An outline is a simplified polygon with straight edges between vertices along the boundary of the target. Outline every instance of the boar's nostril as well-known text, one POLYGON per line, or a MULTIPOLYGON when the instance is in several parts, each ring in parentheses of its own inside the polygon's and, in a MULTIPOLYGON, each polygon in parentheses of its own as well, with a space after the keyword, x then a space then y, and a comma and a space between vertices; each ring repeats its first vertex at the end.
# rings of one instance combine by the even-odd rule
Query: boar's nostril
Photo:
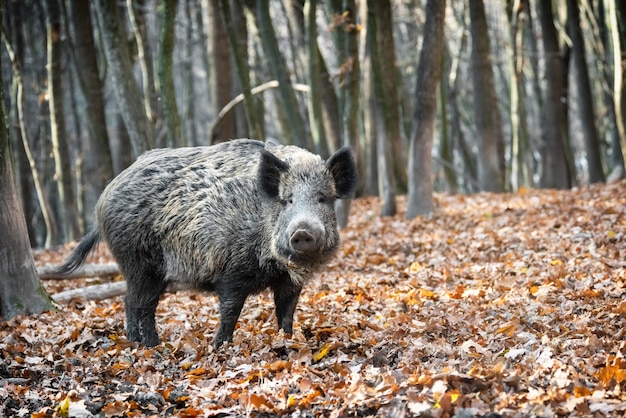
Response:
POLYGON ((298 252, 309 252, 313 251, 316 247, 316 239, 309 231, 301 229, 297 229, 291 236, 290 240, 290 244, 293 249, 298 252))

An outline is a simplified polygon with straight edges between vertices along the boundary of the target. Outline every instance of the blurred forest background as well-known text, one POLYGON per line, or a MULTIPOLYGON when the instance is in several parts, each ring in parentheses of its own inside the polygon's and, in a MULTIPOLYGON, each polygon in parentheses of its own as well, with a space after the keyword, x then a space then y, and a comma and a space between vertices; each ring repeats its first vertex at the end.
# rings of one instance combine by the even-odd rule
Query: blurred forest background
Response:
POLYGON ((284 144, 296 144, 325 156, 344 144, 354 147, 361 173, 359 195, 379 195, 384 201, 382 216, 396 213, 396 194, 408 194, 407 218, 433 211, 432 191, 459 193, 516 191, 523 187, 567 188, 623 178, 626 116, 624 52, 626 48, 626 4, 619 0, 528 1, 524 0, 274 0, 127 0, 123 1, 4 0, 2 71, 11 142, 17 164, 18 181, 32 247, 51 246, 79 238, 92 223, 94 203, 108 182, 143 152, 151 148, 207 145, 237 137, 274 138, 284 144))

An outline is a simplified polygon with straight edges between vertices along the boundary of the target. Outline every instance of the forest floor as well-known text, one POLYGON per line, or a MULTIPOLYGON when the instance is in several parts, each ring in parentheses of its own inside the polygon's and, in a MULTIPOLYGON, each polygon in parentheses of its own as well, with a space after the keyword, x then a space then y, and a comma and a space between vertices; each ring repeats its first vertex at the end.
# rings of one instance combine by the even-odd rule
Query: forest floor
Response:
MULTIPOLYGON (((349 228, 342 232, 343 246, 331 266, 308 284, 300 298, 292 337, 276 331, 272 299, 266 292, 248 299, 231 343, 216 351, 210 345, 219 320, 215 295, 192 292, 169 293, 162 298, 156 315, 161 344, 153 349, 142 348, 125 340, 123 297, 100 301, 74 300, 55 311, 0 323, 0 416, 112 416, 326 417, 428 417, 624 416, 626 406, 626 182, 564 191, 525 189, 516 194, 436 195, 436 213, 428 219, 404 220, 406 200, 399 199, 400 213, 392 218, 379 218, 380 202, 376 199, 355 200, 349 228)), ((95 283, 99 280, 45 281, 49 293, 95 283)), ((37 264, 59 263, 72 246, 60 250, 35 252, 37 264)), ((89 262, 111 262, 103 245, 89 262)))

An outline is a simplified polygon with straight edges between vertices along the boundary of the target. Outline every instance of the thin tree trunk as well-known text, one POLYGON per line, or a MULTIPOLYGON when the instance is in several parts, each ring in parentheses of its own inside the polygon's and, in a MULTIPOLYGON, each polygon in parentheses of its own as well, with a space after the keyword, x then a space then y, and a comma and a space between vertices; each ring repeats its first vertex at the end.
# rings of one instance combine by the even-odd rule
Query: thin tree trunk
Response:
POLYGON ((626 56, 626 43, 621 35, 622 30, 626 31, 622 26, 626 24, 626 6, 622 5, 619 0, 609 0, 609 12, 611 32, 611 36, 613 47, 613 65, 614 69, 613 90, 613 98, 615 105, 615 111, 620 141, 623 160, 626 161, 626 61, 622 58, 626 56))
POLYGON ((55 173, 60 203, 64 211, 63 236, 58 237, 62 240, 74 240, 80 237, 80 229, 78 221, 78 214, 73 185, 71 162, 65 122, 65 112, 64 108, 61 61, 61 15, 58 0, 46 0, 47 62, 48 93, 51 129, 51 136, 55 166, 55 173))
POLYGON ((13 69, 13 76, 17 85, 16 99, 17 113, 23 146, 30 166, 30 170, 44 221, 46 228, 46 232, 45 247, 50 247, 58 241, 58 226, 51 206, 45 192, 45 186, 41 178, 37 167, 36 158, 32 151, 26 126, 25 113, 24 83, 22 73, 22 63, 18 61, 16 56, 6 36, 3 36, 7 50, 13 69))
POLYGON ((259 117, 259 113, 256 108, 251 90, 250 75, 250 69, 246 61, 247 52, 246 48, 240 45, 231 12, 230 4, 229 0, 218 0, 219 4, 220 12, 228 38, 232 53, 234 57, 235 64, 244 97, 244 107, 249 130, 251 138, 264 139, 262 124, 259 117))
POLYGON ((196 121, 197 115, 195 109, 195 80, 193 72, 194 40, 194 33, 192 9, 199 7, 198 2, 187 2, 183 5, 185 13, 186 32, 185 55, 183 59, 184 65, 183 65, 185 101, 183 112, 183 119, 186 123, 187 129, 186 137, 188 138, 188 145, 193 146, 199 145, 197 136, 196 121))
MULTIPOLYGON (((353 148, 359 169, 359 176, 363 177, 364 173, 358 128, 360 85, 360 68, 358 56, 358 45, 359 31, 356 20, 356 5, 354 0, 345 0, 340 3, 331 1, 327 2, 332 12, 341 17, 341 27, 335 28, 334 32, 341 68, 341 72, 338 78, 338 99, 339 118, 341 125, 341 135, 343 145, 348 145, 353 148)), ((337 219, 339 227, 344 229, 347 225, 351 202, 350 198, 337 201, 336 207, 337 219)))
POLYGON ((142 98, 132 73, 131 59, 126 39, 124 28, 120 26, 121 20, 118 11, 117 3, 106 0, 96 0, 94 3, 96 8, 103 46, 117 104, 128 133, 135 158, 147 150, 152 148, 155 141, 153 127, 146 114, 142 98))
POLYGON ((104 92, 99 70, 97 52, 94 41, 89 2, 77 1, 68 2, 74 36, 72 44, 74 52, 72 56, 74 61, 80 88, 84 98, 85 108, 85 114, 89 131, 88 147, 93 155, 84 155, 84 173, 96 173, 89 176, 89 185, 92 195, 99 196, 107 184, 114 176, 112 157, 106 125, 104 92))
POLYGON ((273 77, 280 83, 278 88, 279 96, 279 101, 286 118, 288 132, 284 133, 284 143, 294 144, 307 149, 312 149, 312 145, 306 132, 304 120, 300 112, 299 105, 293 89, 286 63, 278 44, 269 11, 269 0, 258 0, 256 3, 256 21, 259 29, 261 41, 273 77))
POLYGON ((562 101, 564 97, 563 62, 559 50, 556 29, 554 25, 551 1, 538 1, 537 5, 543 40, 545 58, 546 86, 543 114, 543 130, 544 144, 541 150, 542 162, 542 170, 541 187, 546 188, 567 189, 571 187, 571 175, 567 160, 565 147, 567 143, 564 127, 565 115, 562 101))
MULTIPOLYGON (((209 82, 211 97, 211 103, 216 116, 229 102, 233 96, 233 74, 231 48, 228 41, 228 35, 226 31, 223 19, 220 15, 219 0, 203 0, 203 11, 209 32, 209 42, 207 42, 207 49, 209 54, 212 58, 211 62, 209 82)), ((228 112, 224 117, 220 124, 216 126, 213 135, 210 139, 211 143, 220 142, 231 139, 236 137, 236 116, 235 112, 228 112)))
POLYGON ((504 174, 501 170, 502 165, 499 150, 503 148, 502 141, 502 132, 499 115, 498 104, 496 98, 493 70, 491 65, 489 39, 484 4, 482 0, 469 0, 470 28, 472 40, 471 59, 473 82, 474 101, 473 105, 478 137, 478 180, 482 191, 502 192, 504 188, 504 174))
MULTIPOLYGON (((391 23, 391 6, 389 1, 369 1, 368 3, 368 31, 367 35, 371 44, 371 64, 375 97, 375 112, 373 116, 376 129, 376 136, 378 192, 383 202, 381 216, 392 216, 396 214, 397 208, 396 203, 394 167, 392 158, 393 143, 401 144, 400 125, 398 107, 397 85, 393 78, 396 74, 395 61, 395 54, 383 54, 384 49, 389 48, 393 49, 393 39, 379 39, 383 37, 393 37, 392 33, 382 27, 391 23), (389 66, 383 63, 386 59, 393 59, 389 66)), ((398 158, 402 158, 402 155, 394 154, 398 158)))
MULTIPOLYGON (((143 40, 142 33, 137 14, 135 11, 133 0, 127 0, 126 4, 128 12, 130 25, 135 41, 137 49, 137 59, 139 63, 142 76, 143 100, 145 112, 148 119, 153 124, 155 117, 155 113, 152 106, 153 80, 153 72, 150 63, 150 59, 147 55, 148 50, 145 48, 143 40)), ((78 3, 88 3, 79 1, 78 3)), ((141 8, 142 4, 139 5, 141 8)))
POLYGON ((308 111, 312 140, 315 152, 326 156, 330 155, 329 148, 326 139, 323 116, 322 97, 320 74, 320 56, 318 52, 316 15, 317 7, 317 0, 307 0, 304 7, 305 46, 306 48, 307 76, 310 89, 308 96, 308 111))
POLYGON ((366 175, 364 179, 364 195, 376 196, 379 195, 378 173, 378 155, 377 146, 378 124, 381 123, 378 119, 377 98, 374 89, 373 60, 374 62, 373 54, 375 53, 373 36, 375 32, 374 28, 375 24, 373 20, 372 11, 369 7, 361 7, 361 21, 365 22, 364 38, 364 60, 361 68, 362 74, 362 83, 363 125, 363 141, 364 145, 363 149, 365 170, 366 175))
POLYGON ((176 94, 172 69, 173 61, 175 19, 178 0, 164 0, 161 18, 160 48, 159 63, 159 83, 163 105, 165 121, 167 127, 166 132, 168 146, 175 147, 181 147, 185 145, 185 141, 183 137, 176 99, 176 94))
POLYGON ((446 0, 428 0, 426 7, 426 20, 424 26, 424 39, 417 69, 416 98, 413 120, 413 131, 410 144, 408 167, 409 178, 408 203, 406 218, 411 219, 419 215, 426 215, 432 213, 434 209, 432 171, 432 151, 436 110, 436 88, 441 76, 441 56, 443 52, 444 25, 446 0))
POLYGON ((453 152, 454 148, 452 138, 451 138, 447 115, 447 81, 449 78, 449 71, 450 67, 449 62, 449 50, 446 46, 442 58, 442 69, 443 73, 439 85, 438 94, 439 92, 439 111, 441 122, 441 137, 439 143, 439 154, 441 158, 445 163, 443 169, 447 185, 447 190, 454 195, 458 192, 458 188, 457 175, 454 169, 454 159, 453 152))
POLYGON ((572 44, 573 62, 579 101, 579 113, 582 130, 583 141, 585 146, 587 164, 590 183, 605 182, 605 178, 600 151, 600 142, 597 128, 595 124, 596 120, 590 82, 585 55, 585 50, 583 36, 580 24, 580 13, 578 4, 578 0, 567 0, 568 26, 572 44))
POLYGON ((609 23, 610 19, 607 8, 606 0, 598 2, 597 7, 598 25, 600 33, 599 40, 604 56, 600 72, 607 87, 603 93, 603 101, 609 117, 608 130, 610 157, 608 167, 607 182, 615 181, 621 178, 626 178, 626 170, 619 140, 619 135, 613 98, 613 73, 610 71, 612 66, 604 64, 613 62, 613 46, 611 40, 611 32, 609 23))
MULTIPOLYGON (((35 218, 36 204, 32 197, 32 191, 34 188, 30 166, 26 150, 24 150, 24 144, 20 127, 18 103, 18 91, 22 88, 21 73, 22 72, 14 71, 12 79, 10 98, 11 108, 9 112, 9 138, 11 138, 16 157, 19 188, 31 246, 33 248, 38 246, 37 233, 34 221, 35 218)), ((10 55, 11 60, 16 64, 23 62, 24 44, 24 37, 21 28, 23 16, 23 3, 16 3, 11 13, 7 16, 6 23, 7 32, 2 34, 8 45, 12 44, 14 48, 14 56, 10 55)))
MULTIPOLYGON (((378 92, 382 101, 382 107, 385 137, 380 139, 385 139, 388 145, 384 154, 379 152, 379 156, 387 160, 381 163, 389 166, 390 172, 386 180, 394 188, 393 199, 395 199, 395 189, 406 190, 407 182, 406 163, 407 165, 406 146, 402 136, 400 110, 401 103, 400 96, 402 89, 402 82, 397 65, 393 28, 392 5, 390 0, 371 1, 377 26, 376 47, 380 57, 382 90, 378 92)), ((396 207, 394 202, 391 206, 396 207)))

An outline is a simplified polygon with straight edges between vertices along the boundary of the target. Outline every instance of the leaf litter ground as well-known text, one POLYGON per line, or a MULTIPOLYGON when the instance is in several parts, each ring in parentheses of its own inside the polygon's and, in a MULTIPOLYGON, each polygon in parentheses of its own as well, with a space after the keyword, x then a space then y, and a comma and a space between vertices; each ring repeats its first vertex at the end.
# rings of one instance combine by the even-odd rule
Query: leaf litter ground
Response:
MULTIPOLYGON (((437 212, 429 219, 404 220, 405 200, 400 199, 401 214, 390 218, 379 218, 380 201, 371 198, 354 201, 350 227, 342 232, 343 245, 335 261, 306 287, 299 304, 292 337, 276 331, 272 298, 266 293, 248 298, 232 343, 215 352, 210 343, 219 321, 216 296, 193 292, 168 293, 161 300, 156 317, 162 344, 148 350, 125 340, 123 299, 119 297, 100 302, 75 300, 53 312, 13 319, 0 325, 0 416, 195 416, 390 417, 431 416, 435 417, 622 416, 626 411, 626 272, 626 182, 561 192, 525 189, 516 194, 436 195, 437 212)), ((37 264, 59 263, 71 246, 61 250, 36 252, 37 264)), ((49 292, 95 283, 91 280, 45 281, 49 292)), ((106 248, 101 248, 91 262, 110 262, 106 248)))

